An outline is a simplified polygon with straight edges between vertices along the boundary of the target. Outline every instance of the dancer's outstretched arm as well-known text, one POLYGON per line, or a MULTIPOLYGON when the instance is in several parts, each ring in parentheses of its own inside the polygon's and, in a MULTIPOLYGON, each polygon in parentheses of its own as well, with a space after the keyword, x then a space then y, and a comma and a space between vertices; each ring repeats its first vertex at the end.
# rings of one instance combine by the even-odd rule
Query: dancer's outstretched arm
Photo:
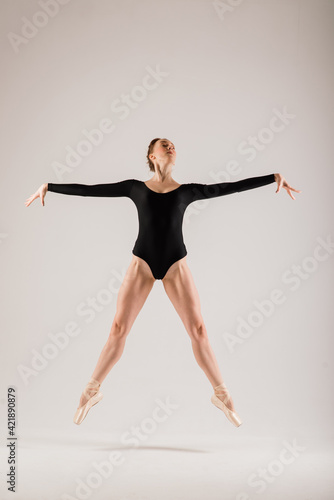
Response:
POLYGON ((239 181, 229 182, 224 182, 212 184, 204 184, 194 183, 188 184, 188 195, 190 203, 194 201, 222 196, 264 186, 273 182, 277 182, 278 187, 277 188, 276 193, 278 193, 282 187, 286 189, 291 198, 295 199, 290 191, 301 192, 295 189, 290 186, 282 175, 278 173, 274 174, 271 174, 243 179, 239 181))
POLYGON ((113 183, 109 183, 90 185, 69 183, 65 184, 49 183, 42 184, 38 190, 26 200, 25 205, 29 206, 36 198, 40 197, 42 205, 44 206, 44 199, 47 191, 70 195, 105 197, 114 197, 129 196, 133 183, 133 179, 129 179, 113 183))

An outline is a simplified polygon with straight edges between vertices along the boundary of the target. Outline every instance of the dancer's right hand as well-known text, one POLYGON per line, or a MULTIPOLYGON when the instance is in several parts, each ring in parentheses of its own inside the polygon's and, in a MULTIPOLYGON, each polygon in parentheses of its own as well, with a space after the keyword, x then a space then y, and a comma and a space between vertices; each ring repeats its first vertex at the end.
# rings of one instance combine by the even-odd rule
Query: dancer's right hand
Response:
POLYGON ((48 189, 48 185, 47 183, 43 183, 36 192, 28 198, 25 202, 26 207, 28 207, 36 198, 40 197, 41 199, 42 206, 44 206, 44 198, 48 189))

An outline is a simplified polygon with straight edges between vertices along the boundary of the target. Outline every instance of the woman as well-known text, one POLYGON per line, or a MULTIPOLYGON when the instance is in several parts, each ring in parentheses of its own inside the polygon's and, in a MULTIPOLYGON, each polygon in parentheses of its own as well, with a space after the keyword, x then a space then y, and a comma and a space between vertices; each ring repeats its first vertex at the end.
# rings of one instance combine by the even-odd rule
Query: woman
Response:
POLYGON ((210 185, 194 183, 178 184, 172 177, 172 169, 175 164, 176 152, 173 143, 166 139, 157 138, 152 140, 148 148, 147 159, 150 170, 155 174, 147 182, 131 179, 109 184, 88 185, 76 184, 44 184, 25 202, 28 207, 34 199, 40 197, 42 205, 47 191, 84 196, 109 196, 113 197, 126 196, 133 200, 138 210, 139 232, 134 246, 132 259, 117 297, 116 313, 113 321, 108 339, 102 351, 92 376, 82 394, 74 418, 74 423, 80 424, 86 416, 90 408, 102 399, 101 384, 111 369, 120 358, 123 352, 126 338, 156 279, 161 279, 165 290, 174 307, 179 315, 190 337, 195 358, 209 380, 214 390, 211 400, 237 428, 242 422, 234 407, 232 399, 223 380, 214 354, 211 347, 201 312, 199 296, 191 273, 186 261, 187 251, 183 241, 182 230, 183 215, 188 205, 197 200, 216 197, 259 187, 277 181, 277 194, 283 186, 294 200, 291 191, 300 192, 289 185, 281 174, 277 173, 263 176, 250 178, 235 182, 224 182, 210 185))

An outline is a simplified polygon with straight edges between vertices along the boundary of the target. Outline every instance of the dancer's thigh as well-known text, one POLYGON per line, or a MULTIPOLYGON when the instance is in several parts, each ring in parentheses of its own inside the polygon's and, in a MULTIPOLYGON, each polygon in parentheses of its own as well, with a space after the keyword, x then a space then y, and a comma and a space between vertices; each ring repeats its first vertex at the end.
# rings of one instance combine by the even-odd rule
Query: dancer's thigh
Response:
POLYGON ((204 327, 201 311, 200 300, 198 292, 191 272, 186 261, 186 257, 185 257, 172 266, 162 281, 167 294, 185 327, 187 331, 190 335, 195 335, 200 329, 204 327))
POLYGON ((151 273, 134 254, 132 260, 127 270, 117 296, 116 311, 114 322, 120 330, 127 334, 144 304, 152 288, 155 281, 151 273))

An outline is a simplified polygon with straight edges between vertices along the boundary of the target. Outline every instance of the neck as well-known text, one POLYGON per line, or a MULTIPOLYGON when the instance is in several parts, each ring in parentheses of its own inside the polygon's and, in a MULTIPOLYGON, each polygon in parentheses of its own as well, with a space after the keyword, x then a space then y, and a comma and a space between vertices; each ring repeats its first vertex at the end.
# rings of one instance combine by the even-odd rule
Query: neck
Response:
POLYGON ((155 172, 151 181, 156 182, 167 183, 173 181, 172 176, 172 169, 170 164, 165 166, 165 167, 156 164, 155 167, 155 172))

